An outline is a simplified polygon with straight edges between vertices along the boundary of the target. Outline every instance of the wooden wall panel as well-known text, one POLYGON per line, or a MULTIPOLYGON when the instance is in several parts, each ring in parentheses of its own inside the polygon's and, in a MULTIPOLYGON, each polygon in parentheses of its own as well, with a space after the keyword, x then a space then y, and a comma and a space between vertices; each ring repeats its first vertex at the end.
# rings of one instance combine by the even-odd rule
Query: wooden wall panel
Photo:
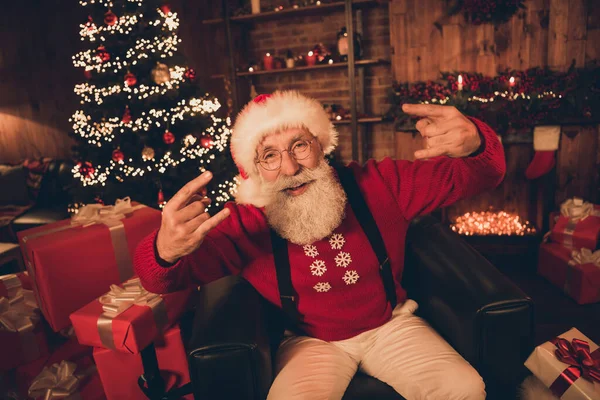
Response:
POLYGON ((577 196, 596 203, 600 202, 599 191, 600 181, 599 177, 600 171, 600 130, 598 126, 571 126, 562 128, 560 147, 557 157, 557 185, 555 203, 559 204, 570 197, 577 196))

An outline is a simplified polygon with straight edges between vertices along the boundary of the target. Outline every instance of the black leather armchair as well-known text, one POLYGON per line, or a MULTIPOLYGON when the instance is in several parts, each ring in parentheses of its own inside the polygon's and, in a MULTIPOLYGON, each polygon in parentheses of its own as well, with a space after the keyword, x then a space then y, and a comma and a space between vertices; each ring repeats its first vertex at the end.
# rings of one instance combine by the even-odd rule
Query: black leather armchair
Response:
MULTIPOLYGON (((407 248, 403 284, 410 297, 419 303, 418 314, 428 321, 459 353, 475 367, 486 382, 488 398, 514 398, 514 391, 526 374, 523 362, 533 349, 533 305, 531 300, 500 272, 456 234, 430 216, 413 220, 407 236, 407 248)), ((205 285, 200 291, 194 320, 188 331, 188 358, 195 399, 265 399, 273 379, 273 358, 283 330, 279 311, 261 297, 249 283, 233 275, 205 285)), ((347 390, 344 399, 403 399, 390 386, 358 372, 347 390)))
POLYGON ((71 171, 73 167, 73 162, 69 160, 52 160, 42 178, 40 190, 33 207, 12 221, 12 229, 14 233, 31 228, 62 220, 69 217, 67 209, 70 197, 68 191, 73 179, 71 171))

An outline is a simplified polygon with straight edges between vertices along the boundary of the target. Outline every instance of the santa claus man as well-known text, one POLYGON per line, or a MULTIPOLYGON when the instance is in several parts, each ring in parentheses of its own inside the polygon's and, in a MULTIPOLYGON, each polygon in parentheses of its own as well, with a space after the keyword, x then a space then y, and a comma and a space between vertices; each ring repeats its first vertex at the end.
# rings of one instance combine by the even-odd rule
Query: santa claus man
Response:
POLYGON ((276 354, 275 378, 267 399, 340 399, 358 369, 390 385, 407 399, 485 399, 484 381, 473 368, 421 318, 414 314, 418 304, 408 298, 401 285, 406 233, 411 219, 498 185, 506 172, 503 149, 493 130, 478 120, 467 118, 451 106, 403 105, 403 111, 423 118, 415 125, 424 138, 427 148, 416 152, 416 161, 386 159, 333 168, 324 157, 335 149, 339 136, 319 102, 291 90, 255 98, 236 118, 230 147, 241 177, 236 199, 213 217, 204 211, 210 201, 199 194, 212 177, 208 171, 187 184, 165 206, 160 229, 142 241, 135 255, 135 268, 145 288, 158 294, 204 284, 229 274, 241 274, 269 301, 283 309, 292 323, 276 354))

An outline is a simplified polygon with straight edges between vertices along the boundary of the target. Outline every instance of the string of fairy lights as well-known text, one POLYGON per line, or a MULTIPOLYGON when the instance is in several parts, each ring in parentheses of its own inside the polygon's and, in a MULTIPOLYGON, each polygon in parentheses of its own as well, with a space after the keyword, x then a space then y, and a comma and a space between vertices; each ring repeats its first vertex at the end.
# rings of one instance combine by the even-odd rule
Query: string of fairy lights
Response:
MULTIPOLYGON (((124 114, 96 120, 82 109, 76 111, 70 119, 74 132, 93 147, 109 146, 118 148, 119 136, 123 134, 165 130, 172 137, 168 131, 182 121, 198 116, 204 116, 212 120, 212 124, 201 133, 189 134, 182 139, 182 145, 177 151, 165 151, 161 156, 156 156, 154 149, 145 146, 140 156, 123 155, 92 166, 91 162, 78 163, 72 170, 73 175, 83 186, 106 185, 111 177, 122 183, 128 178, 139 177, 152 173, 163 174, 189 160, 197 160, 200 174, 216 159, 215 152, 224 152, 231 136, 231 121, 229 117, 224 119, 214 116, 221 106, 217 99, 210 99, 207 93, 203 98, 182 99, 169 109, 152 108, 132 117, 128 110, 124 110, 124 114)), ((163 96, 170 90, 176 90, 189 76, 189 69, 176 65, 168 67, 163 64, 167 79, 152 79, 156 84, 138 84, 137 78, 130 73, 130 68, 147 59, 166 59, 173 56, 180 41, 175 32, 180 25, 177 15, 164 6, 156 10, 159 17, 146 22, 148 26, 161 28, 161 34, 151 39, 138 37, 130 48, 122 52, 123 56, 113 54, 104 46, 110 35, 131 33, 136 26, 143 22, 144 14, 139 13, 117 16, 112 13, 113 2, 105 0, 79 1, 80 6, 101 5, 107 8, 110 19, 103 24, 96 24, 91 18, 84 24, 80 25, 81 40, 99 44, 98 47, 79 52, 72 57, 75 68, 83 68, 87 71, 112 74, 127 73, 122 83, 102 87, 88 82, 77 84, 74 89, 83 106, 100 106, 116 95, 133 102, 139 102, 151 96, 163 96)), ((220 182, 212 193, 215 207, 230 200, 239 182, 234 178, 220 182)), ((143 0, 126 0, 141 7, 143 0)), ((164 200, 159 200, 159 206, 164 206, 164 200)))
POLYGON ((154 95, 165 95, 169 90, 178 89, 180 84, 184 82, 184 74, 187 68, 178 66, 169 68, 171 80, 153 86, 141 84, 134 87, 130 86, 127 82, 107 87, 99 87, 95 85, 87 83, 76 84, 74 92, 82 98, 81 104, 90 103, 94 102, 99 105, 103 103, 105 98, 122 93, 126 93, 129 100, 133 100, 135 95, 135 100, 142 100, 154 95))
POLYGON ((193 98, 188 101, 182 100, 174 107, 169 110, 159 109, 152 109, 142 112, 141 116, 128 122, 124 122, 121 117, 115 117, 109 118, 105 121, 90 123, 92 120, 91 116, 86 114, 83 110, 79 110, 74 113, 70 121, 73 122, 73 131, 83 138, 88 139, 88 143, 101 148, 104 142, 109 143, 113 141, 118 133, 125 133, 125 129, 129 129, 134 132, 141 130, 146 131, 151 129, 175 125, 178 121, 182 121, 187 117, 193 117, 199 114, 203 115, 215 113, 220 108, 220 104, 217 99, 210 100, 206 99, 197 99, 193 98))

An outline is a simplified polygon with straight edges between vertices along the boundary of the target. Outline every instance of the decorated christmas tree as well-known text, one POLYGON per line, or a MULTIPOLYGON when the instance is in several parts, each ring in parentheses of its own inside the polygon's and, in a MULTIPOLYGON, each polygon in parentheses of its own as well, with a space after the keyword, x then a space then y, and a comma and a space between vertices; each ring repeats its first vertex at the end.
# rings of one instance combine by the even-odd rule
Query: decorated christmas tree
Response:
POLYGON ((89 14, 88 21, 81 25, 80 33, 85 49, 73 57, 74 66, 83 70, 82 83, 75 85, 75 93, 80 96, 82 106, 72 115, 75 166, 73 172, 75 183, 72 189, 74 211, 83 204, 95 203, 114 204, 115 199, 127 197, 153 207, 160 207, 187 182, 206 169, 215 175, 206 193, 212 200, 211 212, 220 209, 231 196, 236 170, 228 148, 230 119, 222 113, 218 100, 201 91, 195 79, 196 72, 185 65, 185 59, 178 50, 178 17, 163 0, 83 0, 79 2, 89 14))

